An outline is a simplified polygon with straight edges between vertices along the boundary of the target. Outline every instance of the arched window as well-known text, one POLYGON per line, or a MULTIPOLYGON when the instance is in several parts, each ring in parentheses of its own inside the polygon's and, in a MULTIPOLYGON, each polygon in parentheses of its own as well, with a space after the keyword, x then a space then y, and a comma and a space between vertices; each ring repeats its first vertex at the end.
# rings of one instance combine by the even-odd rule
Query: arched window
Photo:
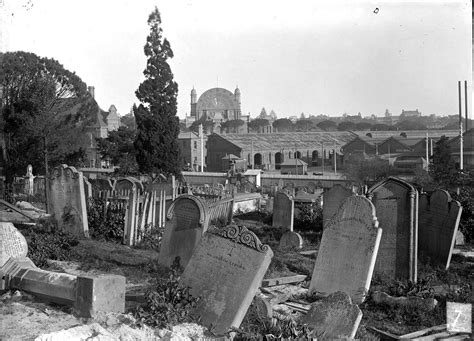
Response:
POLYGON ((317 160, 318 158, 318 154, 319 154, 317 150, 314 150, 312 153, 312 160, 317 160))
POLYGON ((260 153, 256 153, 254 156, 254 165, 258 166, 261 165, 262 165, 262 155, 260 153))
POLYGON ((300 159, 301 157, 301 152, 297 151, 294 153, 294 157, 300 159))

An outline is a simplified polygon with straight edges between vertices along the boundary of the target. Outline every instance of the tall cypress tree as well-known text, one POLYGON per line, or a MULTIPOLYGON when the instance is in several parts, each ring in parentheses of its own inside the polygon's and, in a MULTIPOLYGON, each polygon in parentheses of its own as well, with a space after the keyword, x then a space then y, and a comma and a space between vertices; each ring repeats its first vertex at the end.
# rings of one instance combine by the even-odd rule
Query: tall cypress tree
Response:
POLYGON ((144 71, 145 79, 140 85, 135 94, 141 103, 133 108, 137 129, 137 134, 134 144, 137 154, 136 158, 140 171, 155 177, 159 174, 180 176, 179 151, 178 139, 179 129, 179 120, 177 116, 177 99, 178 85, 173 79, 173 74, 167 60, 173 57, 173 52, 167 39, 162 37, 161 18, 159 11, 156 7, 149 17, 148 22, 150 30, 144 50, 147 60, 147 66, 144 71))

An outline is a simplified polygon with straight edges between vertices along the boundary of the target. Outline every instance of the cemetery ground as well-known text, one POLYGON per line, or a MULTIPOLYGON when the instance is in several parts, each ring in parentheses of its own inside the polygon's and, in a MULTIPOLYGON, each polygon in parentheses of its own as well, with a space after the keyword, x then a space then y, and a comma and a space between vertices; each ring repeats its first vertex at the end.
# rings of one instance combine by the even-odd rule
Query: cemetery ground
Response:
MULTIPOLYGON (((65 234, 34 232, 29 225, 17 226, 28 241, 30 258, 43 269, 76 275, 87 274, 118 274, 126 277, 126 314, 104 313, 92 319, 75 317, 70 307, 48 303, 24 292, 11 291, 1 296, 0 315, 3 320, 0 339, 16 338, 31 339, 39 335, 93 322, 109 328, 137 328, 144 322, 154 328, 171 330, 172 325, 193 321, 187 314, 194 298, 187 296, 187 291, 177 288, 178 271, 171 270, 158 263, 157 239, 151 238, 140 246, 131 248, 112 241, 92 239, 77 239, 65 234)), ((418 280, 416 284, 406 281, 388 281, 374 275, 366 301, 359 306, 364 314, 355 337, 361 339, 384 339, 375 329, 394 335, 403 335, 421 330, 446 324, 446 301, 472 303, 473 299, 470 283, 474 269, 474 259, 454 254, 448 271, 431 267, 419 261, 418 280), (379 291, 394 297, 409 297, 419 299, 414 303, 376 302, 373 293, 379 291)), ((319 299, 307 294, 317 254, 321 233, 295 229, 300 232, 304 240, 303 250, 288 249, 279 250, 279 240, 284 231, 279 228, 271 227, 271 218, 262 213, 252 212, 234 217, 235 224, 245 226, 273 249, 274 256, 264 278, 269 279, 300 275, 308 276, 302 282, 278 286, 260 287, 260 293, 273 295, 270 303, 274 312, 283 316, 296 318, 308 310, 310 303, 319 299)), ((308 331, 305 326, 285 318, 277 319, 266 316, 267 312, 255 298, 235 338, 264 338, 271 339, 270 335, 289 338, 304 337, 308 331)), ((131 329, 119 332, 131 335, 131 329)))

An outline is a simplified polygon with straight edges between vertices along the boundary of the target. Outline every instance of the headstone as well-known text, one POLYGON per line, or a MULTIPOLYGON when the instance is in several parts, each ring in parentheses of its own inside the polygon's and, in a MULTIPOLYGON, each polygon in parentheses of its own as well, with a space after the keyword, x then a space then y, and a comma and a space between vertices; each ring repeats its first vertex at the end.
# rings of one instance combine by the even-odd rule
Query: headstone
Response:
POLYGON ((105 191, 111 191, 113 190, 113 186, 110 180, 108 179, 89 179, 88 181, 91 183, 94 189, 94 190, 105 191))
POLYGON ((383 231, 376 263, 375 268, 375 273, 382 274, 388 279, 399 279, 416 281, 417 277, 417 261, 418 217, 418 193, 415 188, 408 183, 400 179, 393 177, 389 177, 371 187, 367 192, 367 196, 374 204, 379 224, 383 231))
POLYGON ((457 231, 461 216, 462 210, 460 203, 452 199, 448 192, 443 190, 435 190, 429 198, 427 194, 421 194, 419 201, 419 220, 418 245, 419 253, 423 258, 428 257, 432 265, 439 265, 448 270, 450 264, 451 256, 456 240, 457 231))
POLYGON ((200 318, 200 323, 209 328, 217 335, 225 334, 231 327, 239 327, 253 299, 273 257, 273 253, 268 245, 263 245, 254 233, 241 226, 231 225, 221 229, 213 228, 207 231, 202 238, 196 250, 181 277, 180 285, 190 287, 190 292, 193 296, 201 298, 197 306, 192 313, 195 317, 200 318))
POLYGON ((323 340, 329 340, 344 339, 348 338, 353 339, 355 336, 360 322, 362 318, 362 313, 358 306, 352 303, 348 294, 344 292, 336 292, 321 300, 312 303, 310 309, 307 314, 302 317, 301 322, 306 325, 312 330, 311 337, 323 340))
POLYGON ((168 211, 165 232, 161 244, 159 259, 159 263, 168 267, 172 265, 177 257, 179 257, 180 265, 184 268, 188 263, 192 255, 202 236, 206 232, 209 221, 209 215, 207 207, 201 199, 192 195, 181 195, 172 203, 168 211))
POLYGON ((293 232, 294 208, 294 203, 291 197, 287 194, 283 192, 278 192, 274 198, 273 217, 272 227, 282 228, 286 228, 293 232))
POLYGON ((84 236, 88 237, 88 224, 86 206, 86 199, 82 172, 77 171, 74 167, 70 167, 64 164, 55 168, 51 174, 48 189, 48 212, 52 214, 58 223, 59 227, 66 231, 79 236, 84 236))
POLYGON ((7 262, 10 257, 26 257, 28 250, 27 242, 24 236, 15 228, 13 224, 6 222, 0 222, 0 268, 7 262))
POLYGON ((303 240, 301 236, 301 235, 293 231, 289 231, 285 233, 284 233, 280 239, 279 243, 279 247, 281 250, 290 249, 295 249, 300 250, 303 246, 303 240))
POLYGON ((352 191, 338 184, 337 184, 327 191, 323 192, 323 230, 331 219, 331 218, 335 216, 345 199, 352 195, 352 191))
POLYGON ((92 198, 92 185, 88 180, 88 179, 84 177, 84 186, 86 198, 92 198))
POLYGON ((455 245, 460 245, 458 246, 465 245, 465 238, 463 233, 459 230, 458 230, 456 234, 456 241, 455 245))
POLYGON ((34 193, 34 181, 33 168, 31 164, 30 163, 27 167, 27 175, 26 173, 28 188, 28 195, 33 195, 34 193))
POLYGON ((345 200, 336 215, 331 219, 323 233, 309 289, 309 293, 316 293, 325 296, 337 291, 343 291, 348 293, 354 303, 358 304, 363 302, 369 289, 382 233, 382 229, 378 227, 374 206, 367 198, 360 196, 351 196, 345 200))
POLYGON ((121 178, 117 179, 114 185, 114 190, 118 191, 125 190, 132 190, 135 188, 141 191, 143 191, 143 184, 137 179, 133 177, 124 177, 126 178, 121 178))

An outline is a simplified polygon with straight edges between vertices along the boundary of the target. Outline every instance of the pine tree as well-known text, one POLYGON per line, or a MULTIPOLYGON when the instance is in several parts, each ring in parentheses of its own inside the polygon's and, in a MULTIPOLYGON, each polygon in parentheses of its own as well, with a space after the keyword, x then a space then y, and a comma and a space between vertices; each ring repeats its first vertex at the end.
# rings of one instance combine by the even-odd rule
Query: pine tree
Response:
POLYGON ((177 99, 178 85, 173 79, 173 74, 167 60, 173 57, 173 52, 167 39, 162 37, 161 18, 159 10, 155 7, 148 20, 150 31, 143 51, 147 57, 147 66, 144 71, 145 79, 140 85, 135 94, 141 103, 133 108, 136 121, 137 133, 134 145, 137 152, 136 157, 140 172, 156 177, 160 174, 180 176, 179 147, 177 139, 179 134, 179 120, 177 116, 177 99))

